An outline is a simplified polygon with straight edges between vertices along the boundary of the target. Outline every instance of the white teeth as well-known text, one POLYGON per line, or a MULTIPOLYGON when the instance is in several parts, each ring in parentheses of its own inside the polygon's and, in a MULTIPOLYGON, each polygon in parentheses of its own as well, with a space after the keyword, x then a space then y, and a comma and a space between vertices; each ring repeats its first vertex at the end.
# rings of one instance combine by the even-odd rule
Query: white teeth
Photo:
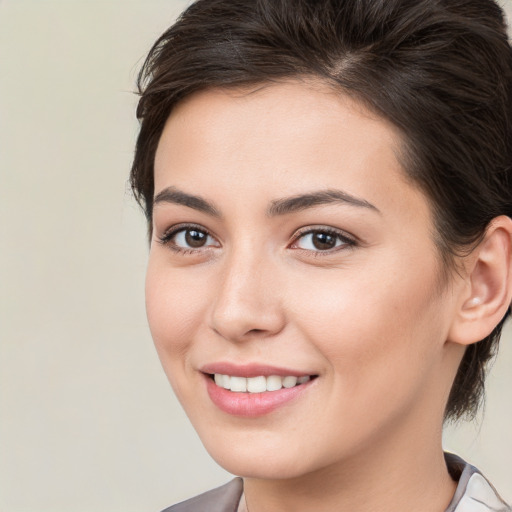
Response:
POLYGON ((300 377, 292 376, 285 376, 283 377, 275 375, 266 377, 264 376, 251 377, 249 378, 219 374, 214 374, 214 380, 217 386, 236 392, 261 393, 267 391, 277 391, 283 388, 291 388, 297 385, 303 384, 311 380, 311 376, 304 376, 300 377))
POLYGON ((283 387, 288 388, 294 387, 297 383, 298 378, 293 376, 287 376, 283 378, 283 387))
POLYGON ((230 387, 231 391, 238 392, 246 392, 247 390, 247 378, 241 377, 232 376, 231 378, 230 376, 230 382, 231 386, 230 387))
POLYGON ((265 392, 267 389, 266 382, 266 378, 263 376, 257 376, 259 377, 247 378, 247 391, 251 393, 258 393, 265 392))
POLYGON ((279 376, 268 376, 266 379, 266 387, 267 391, 276 391, 282 388, 282 378, 279 376))

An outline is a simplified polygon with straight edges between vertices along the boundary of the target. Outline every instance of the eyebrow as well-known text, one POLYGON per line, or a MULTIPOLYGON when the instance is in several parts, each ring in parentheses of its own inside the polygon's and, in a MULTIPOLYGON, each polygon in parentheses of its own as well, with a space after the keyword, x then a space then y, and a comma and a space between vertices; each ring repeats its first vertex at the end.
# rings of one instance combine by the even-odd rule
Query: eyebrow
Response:
POLYGON ((330 189, 305 194, 301 194, 287 198, 273 200, 266 214, 271 217, 295 212, 321 205, 336 203, 348 204, 353 206, 370 209, 380 213, 379 209, 375 206, 367 201, 356 197, 340 190, 330 189))
POLYGON ((155 205, 162 203, 167 203, 183 205, 202 212, 217 218, 221 218, 221 215, 218 209, 211 203, 201 197, 183 192, 171 186, 164 189, 155 196, 153 203, 155 205))
MULTIPOLYGON (((272 217, 284 215, 308 209, 313 207, 327 204, 338 203, 346 204, 375 211, 381 213, 378 208, 364 199, 359 198, 340 190, 328 189, 304 194, 300 194, 286 198, 272 200, 266 214, 268 217, 272 217)), ((217 218, 222 218, 220 211, 210 202, 198 196, 187 193, 179 190, 175 187, 171 186, 164 189, 155 196, 153 204, 167 203, 183 205, 202 212, 217 218)))

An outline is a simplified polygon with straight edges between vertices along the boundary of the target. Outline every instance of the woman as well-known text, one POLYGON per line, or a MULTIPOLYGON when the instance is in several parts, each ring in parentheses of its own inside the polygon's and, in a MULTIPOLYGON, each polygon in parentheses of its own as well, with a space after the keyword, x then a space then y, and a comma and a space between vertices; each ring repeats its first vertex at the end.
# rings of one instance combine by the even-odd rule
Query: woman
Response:
POLYGON ((224 468, 242 478, 168 510, 309 511, 437 511, 510 510, 479 470, 441 449, 442 422, 473 416, 482 396, 486 364, 495 351, 512 296, 511 247, 512 225, 512 59, 502 12, 492 0, 199 0, 155 43, 141 72, 138 114, 141 125, 131 177, 133 189, 147 216, 151 242, 146 291, 148 318, 155 345, 172 386, 209 453, 224 468))

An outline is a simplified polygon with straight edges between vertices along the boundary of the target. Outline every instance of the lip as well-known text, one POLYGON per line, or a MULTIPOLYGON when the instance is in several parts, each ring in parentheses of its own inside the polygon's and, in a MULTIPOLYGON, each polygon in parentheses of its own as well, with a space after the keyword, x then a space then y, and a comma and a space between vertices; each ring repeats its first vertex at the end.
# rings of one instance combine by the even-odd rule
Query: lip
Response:
POLYGON ((288 368, 267 365, 255 363, 250 363, 241 365, 228 362, 219 362, 205 365, 199 369, 202 373, 209 374, 219 374, 250 378, 250 377, 280 375, 278 376, 294 376, 299 377, 311 375, 315 375, 314 371, 311 373, 288 368))
POLYGON ((203 377, 205 381, 207 392, 214 405, 227 414, 240 417, 253 418, 266 415, 298 399, 308 391, 317 380, 316 378, 291 388, 282 388, 276 391, 268 391, 260 393, 234 392, 217 386, 209 374, 218 373, 234 376, 247 377, 277 375, 284 376, 288 375, 301 376, 311 375, 305 373, 292 371, 281 368, 255 365, 234 366, 226 363, 204 367, 203 377), (211 371, 213 366, 216 371, 211 371))

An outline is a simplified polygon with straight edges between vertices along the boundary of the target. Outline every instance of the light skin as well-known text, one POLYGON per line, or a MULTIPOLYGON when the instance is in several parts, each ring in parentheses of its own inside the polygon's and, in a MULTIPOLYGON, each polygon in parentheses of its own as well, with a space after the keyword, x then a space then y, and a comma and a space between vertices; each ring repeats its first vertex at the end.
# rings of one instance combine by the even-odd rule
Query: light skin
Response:
POLYGON ((480 246, 458 263, 462 270, 443 280, 442 261, 433 239, 434 230, 429 201, 406 177, 399 158, 401 134, 389 123, 365 110, 361 105, 319 83, 292 81, 250 90, 209 90, 192 96, 176 106, 165 127, 156 153, 154 222, 146 285, 147 313, 156 348, 171 385, 210 454, 225 469, 243 477, 249 512, 308 511, 321 510, 408 511, 444 511, 456 490, 444 464, 441 441, 444 406, 465 346, 484 338, 502 318, 511 299, 510 254, 511 222, 506 216, 495 219, 480 246), (220 410, 208 397, 202 366, 222 361, 240 365, 250 363, 287 367, 316 377, 301 395, 268 414, 244 418, 220 410), (201 233, 199 245, 190 246, 191 229, 201 233))

